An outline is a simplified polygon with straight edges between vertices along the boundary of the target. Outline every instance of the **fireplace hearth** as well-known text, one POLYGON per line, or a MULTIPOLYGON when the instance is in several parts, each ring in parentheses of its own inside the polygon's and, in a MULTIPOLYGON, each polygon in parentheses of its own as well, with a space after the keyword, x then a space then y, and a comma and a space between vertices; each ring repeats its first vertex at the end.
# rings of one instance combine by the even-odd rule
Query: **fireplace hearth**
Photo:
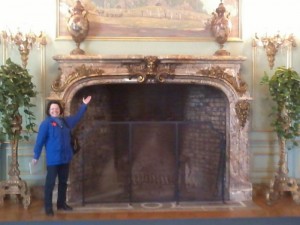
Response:
POLYGON ((237 57, 157 56, 102 56, 98 55, 88 56, 60 56, 53 57, 58 62, 61 73, 53 85, 49 99, 59 99, 65 103, 66 115, 75 112, 83 96, 92 95, 93 99, 83 120, 76 129, 82 151, 72 160, 68 193, 68 201, 86 204, 93 203, 181 202, 198 201, 243 201, 252 199, 252 185, 249 180, 248 125, 249 102, 251 99, 240 74, 240 67, 245 58, 237 57))

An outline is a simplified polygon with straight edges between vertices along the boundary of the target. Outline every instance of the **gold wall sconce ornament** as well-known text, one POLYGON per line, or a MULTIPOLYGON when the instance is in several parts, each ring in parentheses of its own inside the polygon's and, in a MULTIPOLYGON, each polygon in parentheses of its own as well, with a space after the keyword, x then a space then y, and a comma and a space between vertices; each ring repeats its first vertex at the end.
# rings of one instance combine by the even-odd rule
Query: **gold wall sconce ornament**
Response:
POLYGON ((89 22, 87 18, 87 12, 79 0, 76 3, 75 7, 71 10, 70 11, 71 16, 68 20, 67 24, 67 28, 72 38, 75 42, 77 47, 70 52, 71 55, 81 55, 85 54, 85 50, 80 49, 80 45, 85 39, 88 34, 89 30, 89 22))
POLYGON ((217 9, 212 13, 213 17, 211 21, 211 30, 212 34, 215 38, 216 42, 220 44, 220 49, 215 52, 214 55, 221 56, 227 56, 231 54, 226 50, 224 48, 223 50, 225 42, 227 41, 232 29, 232 24, 230 20, 229 19, 230 13, 227 13, 227 15, 225 15, 226 11, 226 9, 224 5, 221 0, 221 1, 217 9))
POLYGON ((271 36, 266 35, 262 37, 259 37, 256 32, 254 39, 253 37, 253 47, 255 47, 260 46, 264 48, 266 53, 270 69, 273 69, 275 60, 275 57, 279 49, 287 48, 296 47, 296 42, 294 37, 293 34, 287 35, 289 36, 283 35, 283 36, 278 33, 278 34, 271 36))
POLYGON ((36 34, 30 31, 31 32, 25 33, 27 32, 17 31, 15 34, 10 31, 2 31, 2 34, 1 34, 3 41, 6 46, 11 45, 13 48, 15 44, 18 48, 19 52, 21 56, 22 64, 23 68, 26 68, 28 62, 29 54, 31 50, 33 47, 37 47, 38 49, 43 45, 44 47, 47 43, 46 37, 42 31, 38 34, 36 34))

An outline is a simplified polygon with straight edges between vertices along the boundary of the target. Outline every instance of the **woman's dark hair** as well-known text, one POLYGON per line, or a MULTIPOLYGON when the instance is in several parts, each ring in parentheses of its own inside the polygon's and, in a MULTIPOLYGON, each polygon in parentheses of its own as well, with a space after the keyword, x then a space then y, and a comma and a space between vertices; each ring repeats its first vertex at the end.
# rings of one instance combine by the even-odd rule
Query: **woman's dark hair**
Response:
POLYGON ((59 106, 60 110, 60 115, 62 115, 64 111, 64 110, 60 101, 56 100, 52 100, 48 102, 46 109, 46 115, 50 116, 50 115, 49 111, 52 104, 57 104, 59 106))

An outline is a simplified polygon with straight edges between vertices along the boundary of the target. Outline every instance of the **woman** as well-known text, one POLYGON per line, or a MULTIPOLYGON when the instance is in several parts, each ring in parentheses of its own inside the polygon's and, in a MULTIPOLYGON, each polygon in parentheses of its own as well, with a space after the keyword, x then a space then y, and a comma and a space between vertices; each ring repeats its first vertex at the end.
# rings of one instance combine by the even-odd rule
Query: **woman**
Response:
POLYGON ((91 99, 91 95, 83 99, 83 103, 75 115, 63 118, 63 109, 61 103, 58 101, 51 101, 47 104, 46 113, 48 116, 40 125, 34 150, 34 156, 32 160, 32 164, 35 165, 40 157, 44 145, 45 146, 46 154, 47 172, 45 184, 45 194, 44 198, 45 204, 45 213, 50 216, 54 215, 52 204, 52 198, 56 177, 58 177, 58 185, 57 208, 59 210, 72 210, 72 207, 66 204, 66 197, 67 185, 69 170, 69 164, 73 156, 73 152, 71 144, 71 133, 70 129, 74 128, 83 116, 91 99))

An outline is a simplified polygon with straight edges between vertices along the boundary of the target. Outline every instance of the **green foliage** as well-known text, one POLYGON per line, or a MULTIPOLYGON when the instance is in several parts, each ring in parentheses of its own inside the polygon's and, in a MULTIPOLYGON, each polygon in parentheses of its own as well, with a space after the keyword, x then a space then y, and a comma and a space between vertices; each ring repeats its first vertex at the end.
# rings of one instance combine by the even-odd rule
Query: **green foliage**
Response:
POLYGON ((15 118, 20 116, 20 113, 25 116, 25 129, 25 133, 21 133, 17 139, 24 139, 28 140, 29 138, 30 131, 34 131, 35 123, 35 116, 31 109, 35 105, 31 103, 31 98, 36 96, 35 85, 31 82, 32 77, 26 69, 15 63, 10 60, 12 59, 7 59, 6 63, 0 67, 0 73, 0 136, 0 141, 4 141, 7 135, 9 140, 12 140, 14 132, 12 127, 12 123, 15 118))
POLYGON ((268 85, 270 94, 276 105, 272 110, 272 121, 271 125, 275 130, 278 136, 287 140, 291 140, 296 145, 295 139, 299 134, 300 110, 300 77, 298 73, 294 70, 290 68, 278 67, 275 71, 273 75, 269 78, 269 76, 265 73, 260 83, 268 85))

